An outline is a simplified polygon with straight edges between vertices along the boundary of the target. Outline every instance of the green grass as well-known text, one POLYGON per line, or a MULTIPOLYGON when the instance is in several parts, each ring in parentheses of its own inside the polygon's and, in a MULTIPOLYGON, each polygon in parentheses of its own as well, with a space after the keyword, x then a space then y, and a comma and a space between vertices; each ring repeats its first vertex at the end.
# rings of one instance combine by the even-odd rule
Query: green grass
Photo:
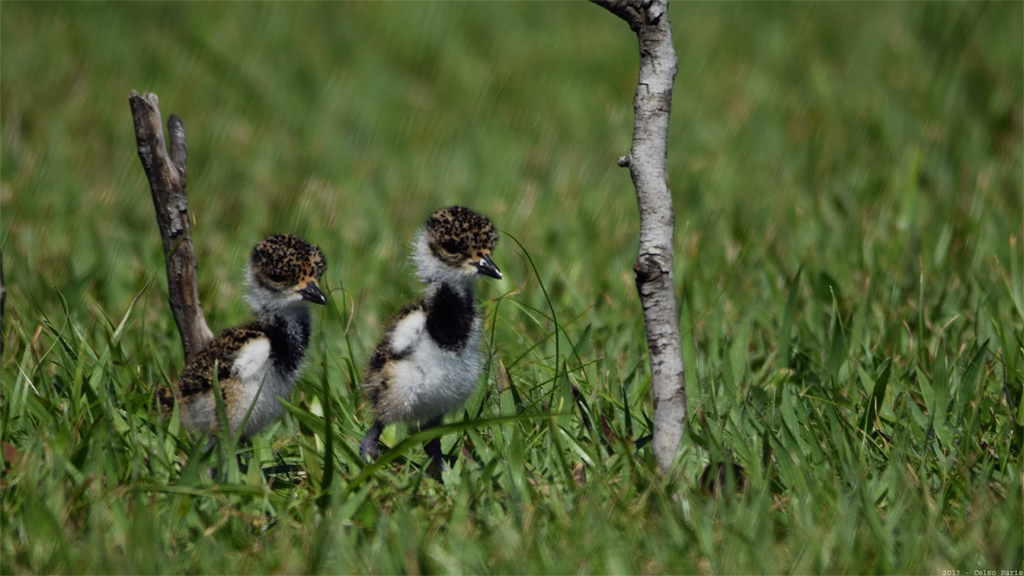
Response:
POLYGON ((1020 569, 1024 563, 1022 427, 1024 423, 1024 147, 1024 5, 1017 3, 673 3, 671 13, 679 57, 669 161, 676 211, 676 271, 691 412, 676 475, 661 480, 650 453, 650 384, 641 314, 631 276, 638 230, 634 192, 615 159, 629 147, 637 45, 626 25, 589 3, 5 3, 0 8, 0 244, 10 291, 5 315, 0 426, 0 568, 5 573, 938 573, 1020 569), (159 94, 163 113, 182 116, 189 136, 189 188, 203 304, 214 331, 247 319, 240 274, 249 248, 266 234, 288 230, 319 244, 327 255, 330 304, 317 314, 308 365, 283 418, 254 439, 240 468, 234 456, 201 458, 203 442, 153 414, 152 388, 181 374, 181 346, 167 306, 162 254, 147 184, 135 151, 127 96, 132 88, 159 94), (388 430, 389 458, 367 468, 355 451, 370 421, 357 381, 384 321, 418 290, 407 255, 413 233, 431 209, 464 203, 490 216, 505 234, 494 256, 506 279, 481 283, 489 356, 485 386, 441 429, 443 448, 459 456, 443 486, 422 477, 422 437, 388 430), (712 498, 697 485, 706 464, 732 461, 745 467, 747 489, 712 498), (571 387, 579 388, 591 429, 575 406, 571 387))

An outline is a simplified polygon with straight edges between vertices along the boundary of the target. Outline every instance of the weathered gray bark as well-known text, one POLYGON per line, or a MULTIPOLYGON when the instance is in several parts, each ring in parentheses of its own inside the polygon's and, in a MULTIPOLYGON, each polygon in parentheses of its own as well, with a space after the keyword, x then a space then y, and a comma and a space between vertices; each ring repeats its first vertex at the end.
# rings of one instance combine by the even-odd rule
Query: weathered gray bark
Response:
POLYGON ((638 198, 641 228, 638 259, 634 267, 636 283, 643 309, 652 375, 654 414, 653 449, 658 468, 664 473, 668 472, 678 452, 686 420, 686 394, 678 311, 673 273, 674 212, 667 174, 667 154, 669 119, 677 60, 672 41, 667 0, 591 0, 626 21, 639 39, 640 69, 634 104, 634 133, 630 154, 619 159, 619 166, 629 167, 638 198))
POLYGON ((139 156, 149 181, 165 255, 170 305, 181 337, 186 364, 214 338, 206 322, 198 294, 195 251, 192 244, 186 192, 187 147, 183 121, 173 114, 169 119, 170 155, 166 149, 157 95, 150 93, 140 95, 133 90, 129 98, 133 119, 139 156))

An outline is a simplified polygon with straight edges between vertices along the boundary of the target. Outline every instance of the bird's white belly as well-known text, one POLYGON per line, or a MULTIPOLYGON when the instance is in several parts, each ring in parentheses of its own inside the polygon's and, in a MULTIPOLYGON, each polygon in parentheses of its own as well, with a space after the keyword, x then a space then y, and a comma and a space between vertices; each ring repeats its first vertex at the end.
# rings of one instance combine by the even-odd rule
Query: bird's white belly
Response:
POLYGON ((272 368, 267 368, 262 376, 256 376, 244 386, 238 402, 233 405, 234 413, 229 414, 233 432, 238 429, 251 407, 248 419, 245 424, 245 435, 250 436, 280 416, 283 410, 278 397, 287 397, 294 379, 285 377, 272 368))
POLYGON ((440 416, 460 406, 474 392, 482 367, 482 360, 479 350, 480 332, 478 320, 464 348, 459 353, 440 348, 429 336, 421 338, 407 357, 395 363, 391 371, 390 385, 391 403, 397 410, 391 415, 393 420, 424 421, 440 416))

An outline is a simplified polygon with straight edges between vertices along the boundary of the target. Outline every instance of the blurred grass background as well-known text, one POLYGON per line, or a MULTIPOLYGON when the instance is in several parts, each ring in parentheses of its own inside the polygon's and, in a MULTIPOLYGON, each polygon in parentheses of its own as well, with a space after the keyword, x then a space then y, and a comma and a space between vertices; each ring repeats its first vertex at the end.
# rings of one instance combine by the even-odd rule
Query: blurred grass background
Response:
POLYGON ((1024 321, 1022 156, 1024 7, 1019 3, 673 3, 671 10, 678 61, 669 162, 677 219, 675 252, 692 420, 676 480, 666 487, 650 475, 649 447, 629 444, 650 432, 645 342, 631 271, 637 240, 636 202, 627 172, 614 163, 629 147, 637 61, 635 38, 624 23, 589 3, 64 3, 7 1, 0 9, 0 240, 8 289, 2 365, 4 572, 932 572, 1021 567, 1021 445, 1024 321), (183 117, 189 140, 188 186, 203 305, 215 332, 248 317, 240 281, 247 252, 263 235, 288 230, 322 246, 333 304, 318 317, 308 366, 288 416, 257 439, 249 471, 217 485, 195 471, 199 458, 148 410, 151 385, 180 373, 182 352, 167 306, 162 254, 147 183, 136 153, 127 96, 131 89, 159 94, 163 114, 183 117), (430 211, 457 202, 489 215, 505 235, 494 256, 506 279, 481 283, 492 357, 485 386, 453 422, 470 422, 443 443, 461 457, 445 487, 418 481, 418 447, 362 482, 352 449, 368 425, 356 380, 383 322, 418 290, 407 255, 413 234, 430 211), (693 486, 706 463, 738 460, 750 473, 747 492, 713 500, 693 486), (579 387, 606 434, 586 429, 572 406, 569 384, 579 387), (473 425, 479 418, 517 416, 510 423, 473 425), (580 487, 569 472, 579 465, 589 477, 580 487))

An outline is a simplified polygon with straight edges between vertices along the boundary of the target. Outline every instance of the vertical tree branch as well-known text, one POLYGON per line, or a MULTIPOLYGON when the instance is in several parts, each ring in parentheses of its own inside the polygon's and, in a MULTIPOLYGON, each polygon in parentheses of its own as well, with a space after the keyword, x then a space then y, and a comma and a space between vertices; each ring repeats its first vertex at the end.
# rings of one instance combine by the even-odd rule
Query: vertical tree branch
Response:
POLYGON ((670 469, 678 451, 686 420, 686 394, 678 311, 673 274, 674 213, 667 175, 667 153, 669 120, 677 61, 672 41, 667 0, 591 0, 626 21, 638 37, 640 57, 639 77, 634 102, 634 132, 630 154, 619 159, 619 166, 629 167, 638 199, 641 227, 638 259, 634 267, 636 283, 643 309, 652 375, 654 413, 653 450, 659 469, 664 473, 670 469))
POLYGON ((166 150, 158 99, 155 94, 147 93, 141 96, 133 90, 129 98, 134 125, 139 156, 149 181, 165 255, 170 305, 181 337, 186 364, 214 338, 206 322, 198 294, 195 251, 191 238, 186 191, 187 148, 183 121, 173 114, 168 121, 168 132, 170 136, 170 156, 166 150))

